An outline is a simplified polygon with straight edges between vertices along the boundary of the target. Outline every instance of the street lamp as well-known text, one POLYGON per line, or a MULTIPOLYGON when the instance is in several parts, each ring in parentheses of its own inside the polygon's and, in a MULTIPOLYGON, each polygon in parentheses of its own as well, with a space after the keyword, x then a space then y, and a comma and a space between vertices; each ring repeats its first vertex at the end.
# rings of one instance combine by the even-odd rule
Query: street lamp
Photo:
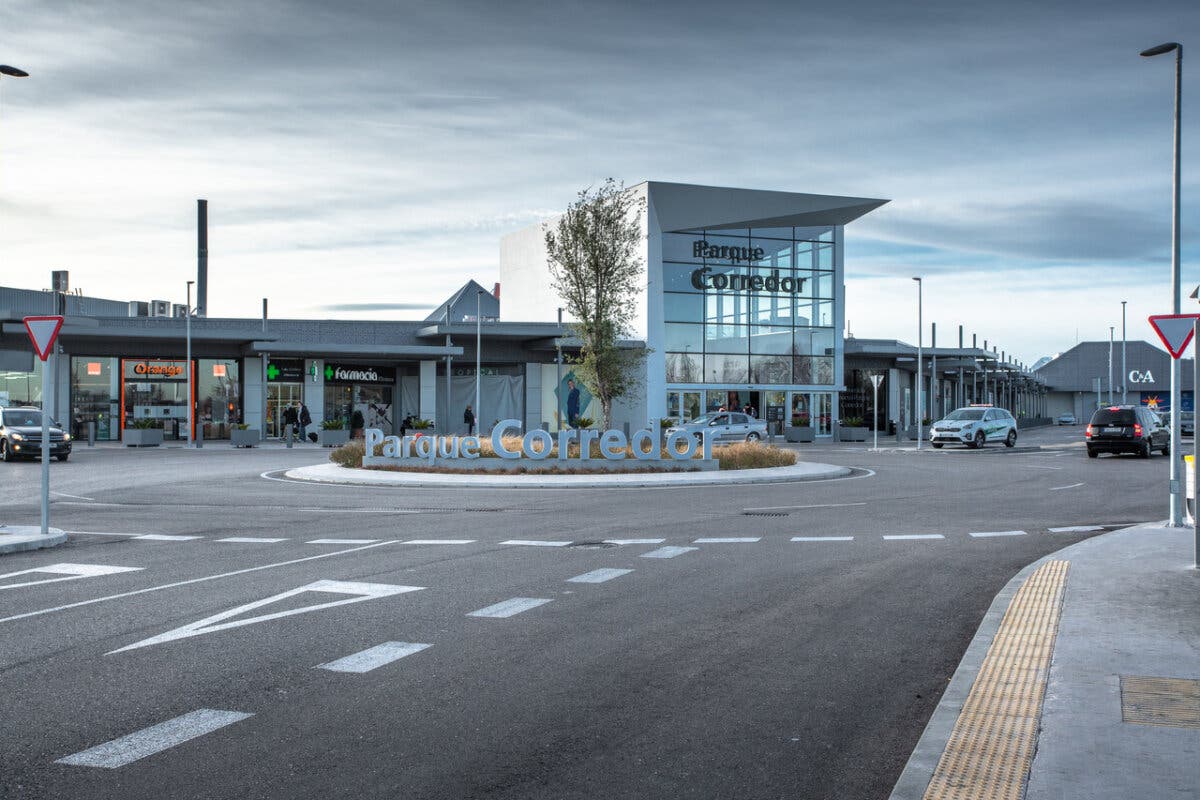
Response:
POLYGON ((1108 363, 1109 404, 1110 406, 1114 403, 1113 391, 1113 373, 1112 375, 1113 364, 1114 326, 1110 326, 1110 341, 1108 363))
MULTIPOLYGON (((1178 315, 1181 308, 1180 239, 1180 187, 1181 111, 1182 45, 1175 42, 1167 42, 1140 52, 1142 57, 1153 57, 1174 51, 1176 55, 1175 86, 1173 197, 1172 250, 1172 313, 1178 315)), ((1169 480, 1170 498, 1170 525, 1179 528, 1182 524, 1182 487, 1180 477, 1180 430, 1181 380, 1180 361, 1172 358, 1171 375, 1171 417, 1170 450, 1171 456, 1169 480)))
POLYGON ((474 415, 476 422, 475 433, 479 432, 478 422, 479 422, 481 411, 480 399, 481 395, 481 340, 481 297, 484 291, 477 288, 477 306, 476 321, 477 325, 476 358, 476 383, 474 415))
POLYGON ((186 357, 185 368, 187 372, 187 394, 186 399, 188 411, 187 416, 187 448, 193 448, 194 424, 193 379, 190 324, 191 314, 191 289, 195 281, 189 280, 187 284, 187 300, 185 310, 186 320, 185 324, 186 336, 186 357))
POLYGON ((921 428, 923 413, 922 390, 922 341, 923 319, 923 282, 922 277, 915 277, 911 279, 918 283, 918 327, 917 350, 916 387, 916 406, 917 450, 921 450, 922 434, 921 428))

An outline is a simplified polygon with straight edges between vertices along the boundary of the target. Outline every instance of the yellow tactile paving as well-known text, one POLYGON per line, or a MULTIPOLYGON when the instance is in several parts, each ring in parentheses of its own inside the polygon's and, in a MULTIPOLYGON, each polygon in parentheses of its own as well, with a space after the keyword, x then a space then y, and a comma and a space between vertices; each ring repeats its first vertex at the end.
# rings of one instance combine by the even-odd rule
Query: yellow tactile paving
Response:
POLYGON ((1022 585, 1010 603, 924 796, 928 800, 1020 800, 1035 747, 1042 702, 1059 620, 1068 567, 1067 561, 1049 561, 1034 572, 1022 585))

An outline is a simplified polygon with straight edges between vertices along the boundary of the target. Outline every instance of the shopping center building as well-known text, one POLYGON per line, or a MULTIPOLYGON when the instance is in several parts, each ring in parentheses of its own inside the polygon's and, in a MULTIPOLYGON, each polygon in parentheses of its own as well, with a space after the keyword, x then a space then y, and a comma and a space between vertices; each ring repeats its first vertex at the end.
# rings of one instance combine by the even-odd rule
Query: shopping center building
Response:
MULTIPOLYGON (((119 440, 124 429, 144 419, 160 420, 171 434, 185 439, 190 369, 198 437, 222 439, 240 422, 271 437, 280 435, 283 408, 304 401, 316 423, 362 415, 366 425, 394 432, 406 416, 433 421, 439 431, 464 431, 463 410, 480 395, 476 416, 485 431, 498 419, 517 418, 531 427, 559 428, 574 375, 569 362, 579 343, 557 322, 561 302, 552 287, 544 240, 547 220, 505 237, 500 244, 500 283, 491 291, 471 280, 423 319, 407 321, 233 319, 204 316, 208 298, 201 296, 190 324, 192 362, 186 360, 188 327, 184 306, 160 301, 112 301, 70 293, 64 279, 51 292, 0 287, 0 404, 41 404, 41 364, 33 356, 20 319, 29 315, 61 313, 66 317, 47 401, 55 416, 79 432, 93 422, 99 440, 119 440), (476 337, 481 367, 476 384, 476 337)), ((690 418, 718 408, 751 406, 761 418, 809 420, 819 436, 834 436, 842 418, 861 417, 885 430, 910 429, 918 416, 916 347, 897 340, 857 340, 845 337, 844 234, 846 226, 887 202, 877 199, 646 182, 628 189, 645 203, 640 216, 645 272, 635 291, 634 328, 624 346, 648 350, 641 386, 614 406, 615 425, 641 426, 659 418, 690 418), (884 376, 876 404, 870 375, 884 376)), ((1041 416, 1044 385, 993 347, 964 346, 961 333, 957 347, 927 349, 921 372, 922 418, 967 402, 995 402, 1029 418, 1041 416)), ((578 380, 580 417, 598 417, 586 388, 578 380)), ((207 250, 202 248, 196 284, 206 287, 207 250)))

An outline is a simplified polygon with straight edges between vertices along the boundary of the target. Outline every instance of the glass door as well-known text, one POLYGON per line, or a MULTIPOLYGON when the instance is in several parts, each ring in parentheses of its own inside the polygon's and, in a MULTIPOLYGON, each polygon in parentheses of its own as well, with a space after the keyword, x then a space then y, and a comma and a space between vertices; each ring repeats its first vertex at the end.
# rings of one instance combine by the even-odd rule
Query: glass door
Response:
POLYGON ((833 423, 833 397, 831 393, 813 393, 813 404, 814 412, 813 417, 816 436, 831 436, 833 423))
POLYGON ((302 383, 268 383, 267 416, 266 437, 282 438, 284 434, 283 413, 288 406, 301 401, 302 389, 302 383))

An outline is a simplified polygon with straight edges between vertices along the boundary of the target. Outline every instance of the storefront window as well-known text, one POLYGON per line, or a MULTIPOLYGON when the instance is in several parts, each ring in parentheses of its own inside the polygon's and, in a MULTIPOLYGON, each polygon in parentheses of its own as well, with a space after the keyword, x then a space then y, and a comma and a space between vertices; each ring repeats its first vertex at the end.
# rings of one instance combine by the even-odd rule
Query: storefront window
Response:
POLYGON ((86 439, 89 422, 95 424, 95 438, 100 441, 118 440, 120 433, 120 386, 118 378, 117 359, 109 357, 71 357, 71 387, 72 409, 71 415, 72 435, 86 439))
POLYGON ((121 408, 123 429, 137 420, 153 419, 159 422, 164 430, 164 437, 172 439, 187 439, 188 402, 187 393, 187 363, 181 360, 147 359, 122 359, 121 408))
POLYGON ((239 361, 235 359, 201 359, 198 364, 196 400, 197 404, 196 418, 199 431, 205 439, 228 439, 233 425, 242 421, 242 408, 239 377, 239 361))
POLYGON ((42 362, 35 358, 33 362, 33 370, 29 372, 18 372, 12 371, 0 372, 0 406, 12 406, 25 405, 40 406, 42 397, 41 392, 41 378, 42 362))

